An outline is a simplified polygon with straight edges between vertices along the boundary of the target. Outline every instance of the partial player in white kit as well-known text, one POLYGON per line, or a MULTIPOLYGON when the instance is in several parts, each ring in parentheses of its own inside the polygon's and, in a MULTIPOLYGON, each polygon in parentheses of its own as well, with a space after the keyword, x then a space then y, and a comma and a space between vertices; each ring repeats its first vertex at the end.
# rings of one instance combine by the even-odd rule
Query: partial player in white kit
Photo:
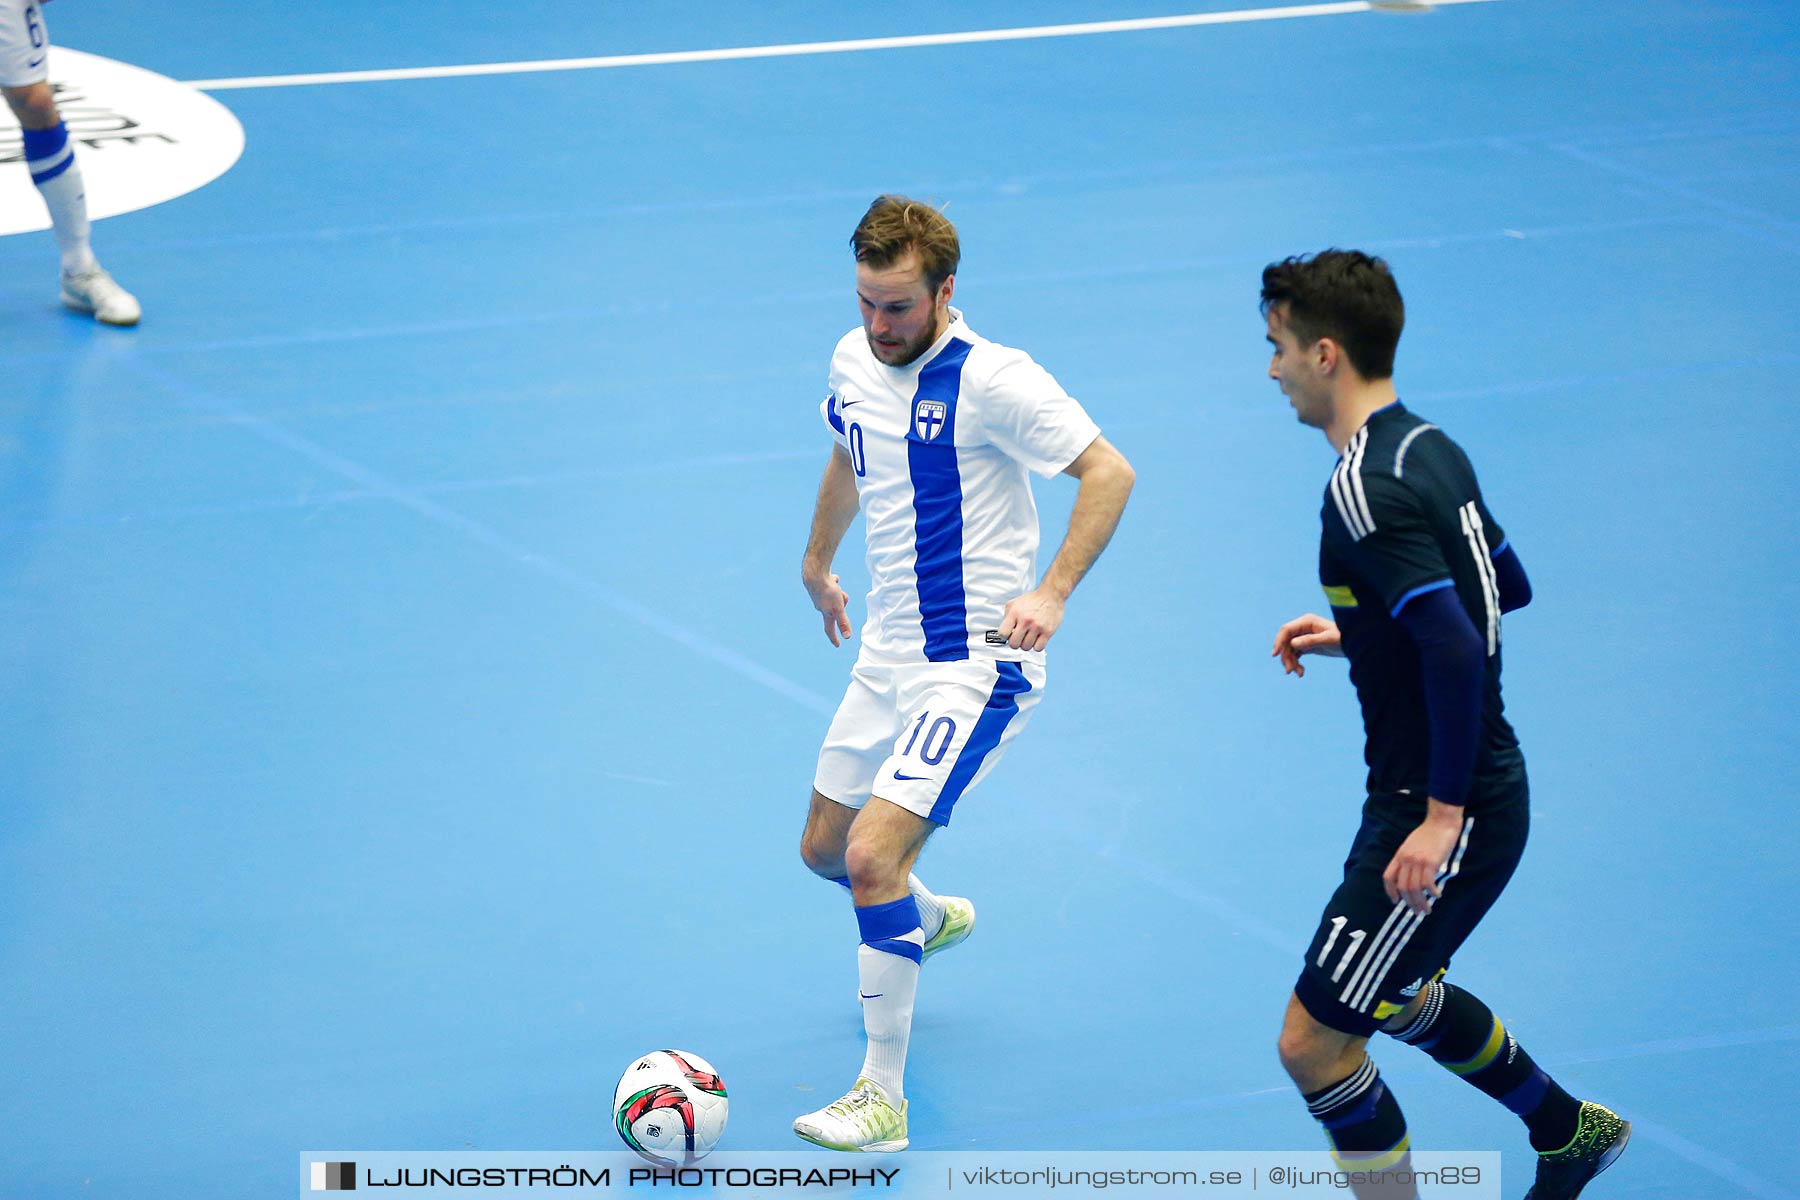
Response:
POLYGON ((25 163, 48 209, 61 255, 61 300, 64 305, 111 325, 134 326, 142 315, 138 301, 116 283, 96 261, 89 245, 89 225, 84 184, 74 151, 48 82, 49 38, 37 0, 0 0, 0 91, 22 128, 25 163))
POLYGON ((1066 599, 1111 539, 1134 482, 1133 470, 1081 407, 1029 356, 976 335, 950 305, 961 251, 955 229, 935 208, 889 194, 874 201, 852 236, 862 320, 835 348, 822 414, 837 442, 823 476, 802 575, 833 646, 851 634, 847 595, 830 569, 836 550, 859 508, 865 519, 871 586, 861 648, 847 692, 821 748, 801 853, 809 869, 850 889, 859 927, 858 971, 868 1049, 857 1083, 845 1097, 793 1122, 799 1137, 836 1150, 893 1151, 908 1145, 903 1075, 921 962, 967 937, 976 915, 967 899, 935 895, 910 872, 928 836, 992 769, 1025 726, 1046 685, 1041 653, 1061 623, 1066 599), (1028 475, 1080 480, 1067 536, 1040 582, 1035 575, 1039 528, 1028 475))

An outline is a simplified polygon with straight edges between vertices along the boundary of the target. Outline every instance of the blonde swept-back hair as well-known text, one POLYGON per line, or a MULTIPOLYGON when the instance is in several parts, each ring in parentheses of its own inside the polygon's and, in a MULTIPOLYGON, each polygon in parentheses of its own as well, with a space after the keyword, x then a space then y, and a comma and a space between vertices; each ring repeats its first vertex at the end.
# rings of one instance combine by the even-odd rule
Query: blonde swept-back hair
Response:
POLYGON ((960 259, 960 244, 955 228, 935 207, 897 194, 884 194, 872 203, 858 224, 851 239, 855 260, 879 269, 889 267, 904 257, 909 250, 917 250, 921 267, 930 291, 935 294, 947 278, 956 272, 960 259))

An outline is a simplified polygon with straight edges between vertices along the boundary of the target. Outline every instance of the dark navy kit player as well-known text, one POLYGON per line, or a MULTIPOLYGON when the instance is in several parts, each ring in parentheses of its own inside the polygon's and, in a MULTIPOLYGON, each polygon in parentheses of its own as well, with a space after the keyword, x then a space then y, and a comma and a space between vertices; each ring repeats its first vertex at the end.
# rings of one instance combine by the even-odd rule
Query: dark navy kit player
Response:
POLYGON ((1532 592, 1519 557, 1484 499, 1469 459, 1451 437, 1397 400, 1391 370, 1405 315, 1400 293, 1384 261, 1357 252, 1332 250, 1273 264, 1264 270, 1261 303, 1273 352, 1269 370, 1303 423, 1322 430, 1340 457, 1324 491, 1319 573, 1333 618, 1307 614, 1280 627, 1272 651, 1288 672, 1304 676, 1303 655, 1347 657, 1366 734, 1367 798, 1341 883, 1327 904, 1289 1001, 1279 1044, 1280 1057, 1344 1166, 1391 1176, 1358 1196, 1414 1196, 1406 1175, 1410 1142, 1402 1111, 1365 1050, 1377 1030, 1411 1044, 1521 1117, 1540 1158, 1529 1200, 1571 1200, 1624 1149, 1631 1127, 1605 1106, 1571 1097, 1538 1066, 1481 1000, 1443 978, 1452 957, 1502 892, 1523 853, 1530 816, 1525 762, 1501 701, 1501 614, 1528 604, 1532 592))

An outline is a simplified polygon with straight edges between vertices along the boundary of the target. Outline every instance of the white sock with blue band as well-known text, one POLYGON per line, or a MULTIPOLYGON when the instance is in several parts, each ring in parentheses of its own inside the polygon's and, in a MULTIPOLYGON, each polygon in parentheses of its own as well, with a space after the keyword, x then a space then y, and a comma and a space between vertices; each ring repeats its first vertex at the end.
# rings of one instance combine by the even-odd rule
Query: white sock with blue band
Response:
POLYGON ((895 901, 855 909, 862 941, 858 949, 858 970, 868 1048, 861 1075, 876 1083, 897 1107, 903 1098, 903 1079, 924 939, 916 900, 910 895, 895 901))
POLYGON ((77 274, 93 269, 96 265, 89 244, 90 226, 85 199, 85 186, 65 124, 59 122, 54 128, 46 130, 23 130, 24 151, 28 169, 47 206, 62 259, 64 273, 77 274))

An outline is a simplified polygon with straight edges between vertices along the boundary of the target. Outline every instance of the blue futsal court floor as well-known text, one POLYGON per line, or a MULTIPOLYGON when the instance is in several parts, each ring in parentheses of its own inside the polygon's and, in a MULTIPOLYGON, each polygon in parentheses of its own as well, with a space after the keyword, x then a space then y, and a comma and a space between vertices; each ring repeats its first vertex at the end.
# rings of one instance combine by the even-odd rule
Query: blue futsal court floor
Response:
MULTIPOLYGON (((48 234, 0 240, 0 1196, 184 1198, 230 1178, 244 1195, 289 1195, 300 1150, 612 1148, 610 1093, 632 1055, 669 1044, 709 1056, 731 1086, 730 1147, 797 1150, 788 1122, 847 1088, 862 1057, 850 912, 796 857, 814 754, 855 652, 826 644, 797 574, 828 436, 817 414, 829 348, 856 320, 847 235, 878 191, 946 201, 966 248, 956 299, 978 331, 1032 351, 1091 411, 1140 473, 1129 514, 1054 641, 1048 699, 1008 758, 926 851, 923 878, 980 906, 977 936, 924 973, 908 1081, 917 1149, 1312 1149, 1322 1143, 1273 1052, 1283 1002, 1358 817, 1361 731, 1340 663, 1287 679, 1267 656, 1278 623, 1324 604, 1315 579, 1318 507, 1333 455, 1266 380, 1258 271, 1269 260, 1335 243, 1385 254, 1409 301, 1399 393, 1467 445, 1537 592, 1506 624, 1508 700, 1534 779, 1534 836, 1523 867, 1454 970, 1564 1083, 1635 1120, 1633 1148, 1590 1196, 1714 1200, 1800 1197, 1794 689, 1800 261, 1800 23, 1776 0, 1501 0, 1418 13, 1369 12, 1092 35, 578 70, 216 89, 247 135, 238 165, 192 195, 97 223, 96 250, 148 313, 137 331, 106 330, 58 310, 48 234)), ((897 6, 188 2, 149 17, 125 4, 52 5, 55 43, 189 80, 758 46, 1229 10, 1233 0, 897 6)), ((1531 1178, 1524 1130, 1496 1105, 1403 1045, 1372 1047, 1423 1148, 1503 1150, 1510 1198, 1531 1178)), ((1048 562, 1075 487, 1040 483, 1048 562)), ((861 620, 860 524, 838 561, 861 620)))

